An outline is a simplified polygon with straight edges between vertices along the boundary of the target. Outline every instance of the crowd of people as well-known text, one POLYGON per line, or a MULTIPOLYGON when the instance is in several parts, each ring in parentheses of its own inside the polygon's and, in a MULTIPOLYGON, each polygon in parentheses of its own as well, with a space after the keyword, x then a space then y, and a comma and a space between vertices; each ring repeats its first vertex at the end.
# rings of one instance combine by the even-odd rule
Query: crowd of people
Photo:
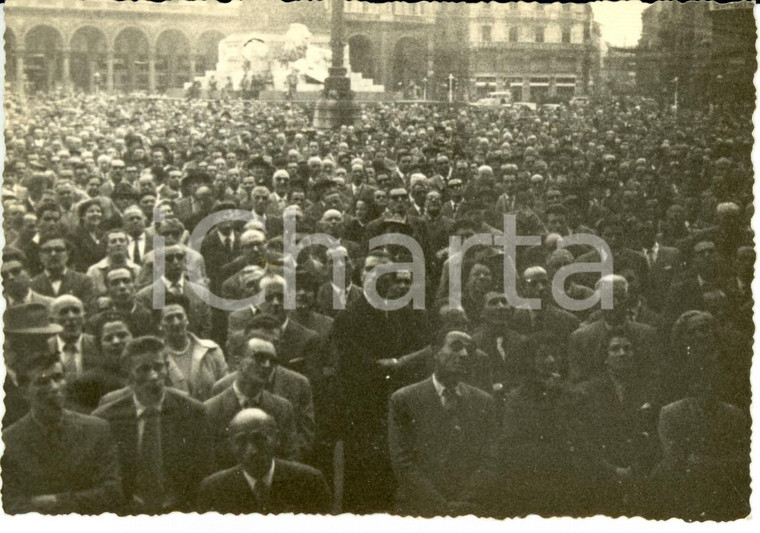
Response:
POLYGON ((752 145, 751 108, 661 109, 644 99, 620 98, 534 111, 431 104, 365 104, 357 124, 320 132, 310 127, 313 106, 294 104, 53 94, 26 101, 10 93, 4 102, 6 155, 2 189, 4 248, 2 265, 6 370, 2 493, 5 512, 158 514, 172 511, 396 513, 411 516, 634 515, 705 520, 732 520, 749 514, 749 417, 753 322, 752 145), (324 233, 333 239, 331 248, 317 243, 290 257, 284 227, 294 218, 298 237, 324 233), (510 256, 498 239, 507 233, 504 214, 515 216, 517 234, 539 239, 510 256), (599 249, 567 240, 572 234, 597 234, 608 247, 599 249), (400 243, 375 246, 372 239, 388 234, 413 238, 418 250, 400 243), (541 304, 537 310, 516 304, 507 287, 541 304), (242 304, 226 309, 211 304, 211 295, 242 304), (588 305, 567 309, 561 292, 588 305), (588 270, 612 257, 612 272, 588 270), (601 294, 612 294, 612 307, 599 304, 601 294), (210 231, 195 231, 213 214, 210 231), (295 308, 285 304, 295 289, 295 308))

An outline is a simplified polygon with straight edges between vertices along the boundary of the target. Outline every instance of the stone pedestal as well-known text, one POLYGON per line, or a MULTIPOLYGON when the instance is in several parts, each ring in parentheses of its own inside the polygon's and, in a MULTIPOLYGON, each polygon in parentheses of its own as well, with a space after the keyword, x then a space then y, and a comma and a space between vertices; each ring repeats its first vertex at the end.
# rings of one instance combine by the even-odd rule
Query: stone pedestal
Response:
POLYGON ((333 100, 325 98, 321 98, 316 105, 313 124, 316 129, 324 130, 331 129, 345 125, 357 125, 359 118, 359 109, 355 102, 351 100, 333 100))
POLYGON ((346 75, 346 69, 342 67, 330 67, 329 76, 325 81, 325 85, 323 93, 315 108, 314 125, 315 129, 331 129, 345 125, 356 125, 359 118, 359 106, 354 102, 350 86, 350 80, 346 75))

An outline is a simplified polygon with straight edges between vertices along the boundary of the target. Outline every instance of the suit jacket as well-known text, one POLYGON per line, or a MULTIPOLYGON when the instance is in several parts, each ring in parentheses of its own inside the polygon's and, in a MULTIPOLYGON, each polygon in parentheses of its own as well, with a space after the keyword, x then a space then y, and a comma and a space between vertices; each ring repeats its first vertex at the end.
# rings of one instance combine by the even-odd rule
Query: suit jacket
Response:
MULTIPOLYGON (((419 350, 398 358, 398 365, 394 373, 394 387, 399 388, 416 383, 423 380, 434 372, 435 356, 432 346, 429 345, 419 350)), ((468 384, 490 394, 493 389, 493 378, 488 355, 479 349, 467 360, 468 372, 463 381, 468 384)))
POLYGON ((556 335, 560 340, 564 344, 573 332, 577 330, 580 325, 580 320, 569 312, 560 309, 553 305, 547 305, 537 314, 528 309, 515 309, 513 321, 513 329, 519 333, 527 335, 541 331, 545 331, 556 335))
MULTIPOLYGON (((569 377, 572 382, 585 381, 601 373, 605 368, 605 360, 607 356, 607 345, 612 335, 603 319, 582 327, 573 333, 570 337, 568 353, 569 377)), ((661 338, 656 329, 648 325, 626 321, 622 327, 624 333, 632 343, 634 352, 640 364, 651 377, 655 378, 659 375, 663 362, 660 358, 657 348, 661 338)))
MULTIPOLYGON (((311 385, 306 377, 292 370, 278 365, 274 370, 271 382, 265 389, 269 392, 287 400, 292 404, 296 420, 296 445, 298 456, 302 458, 309 457, 313 446, 315 433, 315 416, 312 389, 311 385)), ((216 396, 231 387, 238 376, 237 370, 217 381, 212 390, 212 395, 216 396)))
MULTIPOLYGON (((125 319, 133 337, 148 335, 156 335, 158 325, 153 317, 153 313, 141 305, 135 302, 133 309, 128 313, 120 313, 125 319)), ((106 313, 98 313, 88 321, 88 329, 91 333, 96 334, 99 326, 98 325, 103 319, 106 313)))
MULTIPOLYGON (((315 304, 318 311, 323 314, 334 319, 341 310, 334 308, 333 301, 333 294, 334 290, 331 282, 327 282, 319 288, 317 295, 315 304)), ((346 296, 346 308, 352 302, 363 297, 362 288, 355 285, 351 285, 348 290, 346 296)))
POLYGON ((326 514, 331 511, 331 499, 326 482, 319 471, 309 466, 294 462, 275 459, 275 466, 268 499, 265 503, 258 501, 245 477, 241 466, 235 466, 229 469, 215 473, 204 480, 199 488, 197 509, 201 512, 213 512, 238 514, 265 513, 293 513, 326 514))
POLYGON ((489 367, 494 387, 493 391, 505 394, 522 384, 527 376, 533 363, 531 352, 529 348, 527 338, 505 327, 497 328, 484 324, 473 333, 473 339, 480 350, 484 351, 487 355, 489 367), (500 351, 498 343, 498 338, 502 339, 500 351))
POLYGON ((90 267, 102 259, 106 256, 106 243, 103 237, 98 243, 93 239, 88 231, 83 226, 78 226, 71 232, 70 239, 75 248, 75 252, 71 254, 72 264, 73 268, 82 273, 87 272, 90 267))
MULTIPOLYGON (((279 363, 306 376, 313 383, 320 378, 321 372, 317 358, 320 345, 320 338, 318 334, 289 319, 283 331, 277 353, 279 363)), ((228 317, 228 332, 245 331, 258 311, 254 308, 249 307, 232 312, 228 317)))
MULTIPOLYGON (((182 245, 186 254, 185 263, 187 273, 193 272, 197 277, 206 280, 206 272, 203 257, 201 254, 185 245, 182 245)), ((147 252, 142 259, 142 269, 136 279, 135 283, 136 287, 141 288, 148 286, 153 282, 153 267, 155 251, 147 252)))
POLYGON ((652 474, 650 485, 653 489, 654 503, 653 508, 657 517, 680 517, 692 520, 733 520, 747 516, 750 511, 749 499, 750 495, 749 445, 751 433, 749 419, 743 411, 732 405, 712 400, 702 401, 691 396, 664 406, 660 412, 658 431, 664 458, 652 474))
POLYGON ((397 505, 400 512, 426 516, 445 513, 450 501, 482 502, 494 464, 495 438, 497 427, 494 401, 487 393, 461 383, 460 413, 455 423, 445 411, 431 378, 402 389, 391 395, 388 422, 391 461, 398 482, 397 505))
MULTIPOLYGON (((81 339, 82 365, 82 373, 94 368, 100 366, 101 362, 100 351, 93 336, 83 332, 81 339)), ((48 341, 48 346, 52 352, 58 352, 58 341, 57 336, 53 336, 48 341)))
POLYGON ((44 305, 49 309, 52 304, 54 299, 40 294, 30 289, 26 301, 13 304, 10 303, 6 295, 6 303, 8 306, 15 305, 20 305, 20 303, 40 303, 44 305))
POLYGON ((649 272, 649 281, 648 286, 644 287, 644 293, 650 307, 656 312, 660 312, 663 308, 671 285, 673 281, 682 271, 683 263, 680 250, 674 247, 660 246, 657 255, 657 260, 650 265, 649 272))
MULTIPOLYGON (((648 287, 648 277, 649 267, 646 258, 643 253, 626 248, 622 248, 613 253, 613 268, 615 273, 620 273, 623 269, 632 268, 638 274, 642 287, 648 287)), ((579 282, 593 289, 600 276, 597 271, 596 272, 584 273, 578 276, 579 282)), ((576 264, 585 262, 596 263, 600 262, 600 256, 597 250, 593 250, 580 256, 575 259, 576 264)))
MULTIPOLYGON (((96 292, 98 296, 107 294, 106 279, 106 275, 112 267, 108 258, 106 258, 91 265, 86 271, 86 276, 93 280, 96 292)), ((141 274, 141 267, 127 259, 125 268, 130 270, 134 279, 137 280, 141 274)))
MULTIPOLYGON (((206 339, 210 336, 211 330, 211 311, 209 305, 204 301, 200 295, 208 292, 207 289, 186 279, 183 282, 183 287, 182 294, 187 297, 190 305, 188 312, 189 330, 201 338, 206 339)), ((136 301, 141 305, 147 309, 153 309, 153 297, 154 291, 159 289, 163 283, 162 279, 150 285, 139 290, 136 295, 136 301)))
MULTIPOLYGON (((242 408, 232 387, 228 387, 226 390, 204 402, 208 415, 214 445, 217 467, 223 469, 234 465, 236 461, 230 447, 227 426, 233 418, 242 408)), ((296 439, 295 420, 293 407, 288 400, 263 390, 261 394, 258 407, 273 417, 277 423, 279 431, 279 445, 276 456, 286 459, 298 460, 298 452, 296 446, 296 439)))
POLYGON ((58 504, 52 514, 76 513, 85 514, 96 514, 118 511, 121 501, 121 486, 119 474, 117 450, 109 432, 108 424, 99 419, 64 410, 59 445, 52 443, 38 423, 29 414, 3 431, 5 450, 2 458, 3 502, 5 512, 9 514, 25 513, 39 511, 28 501, 35 496, 55 494, 58 498, 58 504))
POLYGON ((53 287, 48 276, 44 272, 34 277, 31 281, 31 289, 39 294, 53 298, 64 295, 72 295, 81 300, 88 311, 94 309, 96 295, 94 281, 86 275, 69 268, 65 270, 57 295, 54 291, 53 287))
POLYGON ((204 239, 201 246, 200 252, 204 259, 207 273, 213 287, 216 287, 217 281, 220 285, 223 280, 218 280, 223 266, 229 263, 239 256, 240 252, 240 234, 235 231, 232 251, 222 244, 219 233, 215 231, 208 234, 204 239))
MULTIPOLYGON (((196 489, 201 480, 212 471, 211 452, 206 413, 203 404, 167 387, 161 411, 161 447, 164 471, 167 482, 167 489, 173 497, 173 510, 190 511, 196 489)), ((112 435, 118 446, 120 467, 124 494, 127 501, 131 501, 136 487, 137 462, 139 457, 138 442, 138 422, 133 395, 129 394, 98 408, 93 414, 109 422, 112 435)))

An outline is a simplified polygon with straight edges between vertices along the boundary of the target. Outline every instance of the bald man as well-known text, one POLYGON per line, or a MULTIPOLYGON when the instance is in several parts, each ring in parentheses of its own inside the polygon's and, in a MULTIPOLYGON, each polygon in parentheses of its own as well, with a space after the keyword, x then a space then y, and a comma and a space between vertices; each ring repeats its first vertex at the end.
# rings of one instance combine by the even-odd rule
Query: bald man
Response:
POLYGON ((274 418, 258 408, 248 408, 237 413, 228 424, 227 432, 237 465, 212 475, 203 480, 198 491, 197 509, 202 512, 239 513, 299 513, 320 514, 329 513, 331 506, 330 495, 323 476, 318 470, 302 464, 275 458, 275 451, 278 446, 278 427, 274 418))
POLYGON ((83 332, 85 321, 84 303, 76 297, 71 295, 63 295, 53 300, 51 307, 51 321, 60 325, 64 329, 55 336, 49 339, 48 344, 52 351, 57 352, 62 362, 67 381, 70 384, 87 370, 91 369, 99 365, 99 352, 93 336, 83 332))

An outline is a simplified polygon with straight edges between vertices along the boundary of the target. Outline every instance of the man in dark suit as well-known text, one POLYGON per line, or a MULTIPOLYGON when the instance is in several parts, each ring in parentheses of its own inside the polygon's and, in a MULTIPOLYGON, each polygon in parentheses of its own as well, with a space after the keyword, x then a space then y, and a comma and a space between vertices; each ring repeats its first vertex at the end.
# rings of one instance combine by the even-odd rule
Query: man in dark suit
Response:
POLYGON ((486 392, 492 392, 499 397, 503 397, 513 389, 522 384, 529 371, 532 359, 527 338, 509 328, 513 320, 513 313, 503 293, 497 292, 488 292, 485 296, 482 324, 471 334, 478 348, 487 354, 492 382, 492 387, 486 392))
POLYGON ((708 307, 703 294, 716 290, 722 290, 731 297, 735 291, 730 290, 726 278, 721 272, 717 246, 713 241, 702 240, 695 243, 691 251, 691 270, 680 280, 673 283, 667 295, 663 310, 663 321, 665 328, 670 328, 683 313, 690 310, 696 310, 707 311, 708 307))
POLYGON ((123 213, 125 228, 128 235, 128 240, 127 251, 129 260, 138 265, 143 265, 143 259, 153 248, 153 239, 146 234, 146 217, 142 210, 137 206, 130 206, 123 213))
POLYGON ((100 353, 93 336, 83 332, 84 322, 84 308, 82 302, 76 297, 69 295, 63 295, 55 299, 51 307, 51 320, 64 328, 59 334, 49 340, 49 345, 51 352, 59 354, 68 383, 72 384, 86 372, 100 365, 100 353))
POLYGON ((631 321, 628 314, 628 281, 622 276, 613 275, 601 279, 597 286, 597 290, 611 290, 613 295, 613 308, 602 310, 602 319, 582 327, 570 336, 568 351, 568 369, 569 379, 574 382, 584 381, 598 375, 605 370, 604 362, 607 356, 607 344, 614 334, 621 334, 630 340, 634 352, 642 368, 646 369, 647 376, 652 379, 656 379, 660 373, 663 362, 659 357, 656 344, 660 338, 657 331, 654 327, 631 321))
MULTIPOLYGON (((344 443, 345 470, 344 485, 344 511, 362 513, 388 511, 393 505, 393 474, 387 450, 387 431, 386 427, 388 400, 393 389, 389 376, 393 370, 393 359, 423 348, 430 342, 427 332, 427 316, 409 306, 395 311, 378 310, 363 295, 335 317, 333 338, 338 361, 337 378, 342 390, 342 435, 344 443)), ((366 258, 365 267, 389 263, 391 257, 385 252, 374 251, 366 258)), ((378 281, 377 292, 384 299, 392 294, 391 276, 381 276, 378 281)))
POLYGON ((52 303, 53 299, 39 294, 30 288, 31 282, 25 259, 22 255, 16 256, 10 256, 4 252, 4 259, 1 270, 4 292, 3 293, 8 307, 24 304, 33 303, 40 303, 49 307, 52 303))
POLYGON ((278 446, 278 429, 276 419, 259 408, 247 408, 237 413, 230 422, 227 431, 237 465, 229 469, 214 474, 203 480, 198 492, 197 509, 202 512, 215 511, 221 513, 300 513, 321 514, 330 513, 330 493, 321 472, 308 466, 275 458, 275 451, 278 446))
MULTIPOLYGON (((597 228, 602 239, 606 242, 611 254, 615 273, 619 273, 623 268, 631 268, 635 269, 644 287, 648 286, 648 276, 649 268, 646 257, 642 253, 623 246, 623 237, 625 233, 624 223, 621 217, 617 215, 611 215, 601 220, 597 228)), ((589 262, 598 263, 602 258, 599 250, 595 249, 576 258, 574 262, 579 263, 589 262)), ((599 278, 596 272, 582 274, 579 278, 580 282, 589 287, 594 287, 599 278)))
POLYGON ((136 303, 147 309, 153 309, 153 301, 154 293, 160 290, 164 290, 165 294, 182 295, 186 297, 188 301, 187 317, 189 321, 188 330, 202 339, 207 339, 211 331, 211 315, 210 308, 202 296, 207 293, 207 289, 187 279, 185 272, 186 268, 186 256, 184 248, 179 245, 166 246, 163 250, 165 265, 165 273, 159 280, 145 287, 137 292, 135 299, 136 303))
POLYGON ((68 513, 95 514, 118 511, 121 501, 121 489, 116 448, 109 433, 108 424, 99 419, 69 411, 64 408, 66 383, 64 369, 56 354, 39 352, 27 355, 16 369, 16 377, 30 405, 30 413, 3 431, 5 450, 2 460, 3 504, 5 512, 12 514, 35 512, 45 514, 63 514, 68 513))
POLYGON ((683 265, 681 253, 678 248, 665 246, 657 241, 657 230, 652 222, 640 224, 639 231, 641 242, 641 249, 645 256, 649 267, 648 286, 642 286, 643 295, 649 308, 659 313, 665 304, 665 299, 673 281, 680 275, 683 265))
POLYGON ((539 266, 534 266, 526 269, 521 278, 522 294, 527 298, 536 298, 541 300, 541 309, 516 309, 514 313, 513 328, 518 332, 524 335, 545 331, 557 337, 561 342, 565 343, 569 337, 580 325, 579 319, 570 313, 555 306, 552 296, 551 284, 545 269, 539 266))
POLYGON ((259 312, 271 315, 279 321, 280 337, 276 340, 277 346, 278 359, 281 364, 306 376, 313 383, 319 379, 320 373, 317 359, 320 343, 320 339, 318 334, 289 319, 284 308, 284 296, 285 280, 280 276, 266 276, 260 281, 260 286, 264 293, 264 300, 257 308, 249 307, 231 313, 228 320, 228 333, 230 334, 250 328, 255 317, 259 312))
POLYGON ((298 459, 299 453, 293 407, 289 401, 266 390, 266 385, 271 381, 277 355, 273 343, 268 340, 253 337, 243 346, 238 364, 237 377, 231 386, 205 402, 212 431, 218 468, 229 468, 233 463, 233 457, 226 438, 226 429, 229 422, 238 411, 250 407, 256 407, 265 411, 276 419, 280 428, 280 444, 277 455, 284 459, 298 459))
POLYGON ((133 339, 126 347, 125 356, 128 365, 131 393, 97 409, 93 414, 109 422, 112 434, 119 446, 119 458, 128 513, 157 514, 175 511, 192 511, 191 505, 198 484, 211 470, 211 456, 205 408, 200 402, 165 386, 168 369, 168 353, 162 341, 156 337, 146 336, 133 339))
MULTIPOLYGON (((269 378, 264 386, 265 390, 290 402, 294 410, 296 429, 296 447, 298 456, 305 462, 311 455, 315 434, 315 409, 312 385, 306 377, 299 373, 278 364, 278 360, 275 356, 271 361, 272 370, 269 378)), ((253 321, 250 328, 236 334, 227 341, 227 354, 232 366, 238 367, 247 349, 247 344, 250 339, 257 338, 272 342, 277 356, 277 340, 279 336, 279 324, 271 315, 258 314, 253 321)), ((212 394, 216 396, 231 387, 238 378, 240 371, 236 371, 219 380, 212 389, 212 394)))
POLYGON ((212 286, 212 290, 226 298, 238 298, 242 295, 241 278, 241 272, 248 266, 253 266, 265 268, 267 263, 267 239, 265 234, 257 229, 250 229, 243 232, 240 237, 240 250, 241 254, 220 268, 216 283, 212 286))
MULTIPOLYGON (((107 272, 106 277, 106 283, 109 296, 113 304, 113 310, 124 317, 129 327, 130 332, 135 336, 150 335, 157 331, 157 325, 150 310, 137 303, 135 296, 135 280, 132 272, 124 267, 107 272)), ((110 311, 104 311, 94 316, 89 320, 88 326, 89 332, 96 332, 103 318, 110 311)))
MULTIPOLYGON (((201 247, 200 252, 204 259, 207 274, 211 282, 211 287, 217 287, 223 280, 218 280, 222 267, 237 258, 240 253, 241 247, 240 234, 233 229, 233 220, 226 220, 216 225, 204 238, 201 247)), ((233 202, 219 202, 214 209, 214 213, 221 213, 225 211, 238 209, 233 202)))
POLYGON ((390 454, 397 482, 396 512, 422 516, 476 514, 483 511, 490 483, 489 478, 494 466, 497 423, 494 400, 486 393, 462 382, 466 366, 465 362, 475 347, 470 335, 460 331, 448 331, 444 329, 437 334, 433 343, 436 354, 436 365, 432 377, 397 391, 391 396, 388 423, 390 454))
POLYGON ((53 237, 40 242, 40 258, 44 268, 43 272, 33 278, 30 286, 32 290, 39 294, 53 298, 68 294, 77 297, 84 305, 86 310, 91 311, 95 304, 95 287, 92 279, 81 273, 67 267, 71 246, 61 237, 53 237))

